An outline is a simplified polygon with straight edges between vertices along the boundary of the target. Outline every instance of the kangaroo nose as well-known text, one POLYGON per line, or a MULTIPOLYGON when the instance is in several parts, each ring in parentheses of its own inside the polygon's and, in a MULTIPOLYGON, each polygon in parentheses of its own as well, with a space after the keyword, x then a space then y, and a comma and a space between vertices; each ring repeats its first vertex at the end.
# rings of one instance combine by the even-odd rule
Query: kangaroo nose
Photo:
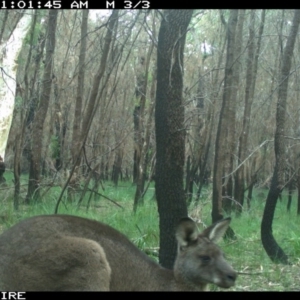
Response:
POLYGON ((227 279, 230 281, 235 282, 235 281, 237 277, 237 273, 235 272, 227 275, 227 279))

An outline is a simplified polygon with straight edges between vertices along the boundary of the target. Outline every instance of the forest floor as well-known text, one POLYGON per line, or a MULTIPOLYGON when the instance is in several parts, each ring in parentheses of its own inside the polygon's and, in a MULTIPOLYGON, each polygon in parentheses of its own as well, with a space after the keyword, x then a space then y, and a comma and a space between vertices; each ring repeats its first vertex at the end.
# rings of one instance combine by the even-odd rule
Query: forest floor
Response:
MULTIPOLYGON (((277 203, 273 224, 273 235, 280 246, 289 257, 291 265, 273 264, 264 250, 260 238, 260 225, 265 203, 262 194, 266 196, 267 190, 258 190, 254 196, 250 210, 245 210, 239 218, 232 214, 231 226, 237 236, 236 240, 230 241, 221 241, 219 245, 225 254, 227 260, 239 274, 235 286, 225 291, 300 291, 300 218, 296 214, 296 201, 292 202, 291 213, 286 211, 287 196, 283 195, 283 199, 277 203)), ((118 189, 107 183, 104 191, 99 191, 123 207, 121 208, 105 198, 93 199, 87 209, 87 200, 78 208, 76 203, 68 203, 65 198, 59 209, 59 213, 72 214, 102 221, 122 232, 138 247, 143 251, 151 255, 153 259, 158 260, 157 255, 159 242, 158 214, 154 194, 154 187, 150 188, 145 197, 144 205, 139 207, 136 214, 133 214, 132 209, 135 187, 130 184, 119 185, 118 189)), ((0 211, 0 233, 20 220, 34 215, 47 214, 52 214, 60 191, 53 189, 42 201, 33 205, 25 205, 21 203, 20 208, 16 213, 13 209, 12 191, 4 194, 0 211)), ((193 204, 189 209, 189 214, 199 225, 200 230, 210 224, 211 206, 211 200, 210 190, 208 189, 206 198, 201 199, 197 204, 193 204)), ((211 285, 210 290, 225 290, 211 285)))

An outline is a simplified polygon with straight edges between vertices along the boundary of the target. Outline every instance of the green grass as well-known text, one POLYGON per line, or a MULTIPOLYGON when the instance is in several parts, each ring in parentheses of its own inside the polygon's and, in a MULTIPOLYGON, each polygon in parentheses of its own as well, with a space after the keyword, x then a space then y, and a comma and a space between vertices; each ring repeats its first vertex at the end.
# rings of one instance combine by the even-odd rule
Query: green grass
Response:
MULTIPOLYGON (((227 259, 237 271, 244 273, 239 275, 235 287, 229 289, 239 291, 270 291, 299 290, 300 270, 300 218, 296 214, 296 196, 294 196, 290 213, 286 213, 286 206, 287 198, 284 193, 282 201, 278 201, 273 224, 273 233, 276 240, 289 257, 292 264, 288 266, 272 263, 263 249, 260 238, 260 226, 267 193, 267 190, 257 190, 255 194, 249 211, 245 210, 240 217, 232 216, 231 226, 238 239, 234 241, 221 241, 220 246, 226 254, 227 259), (260 196, 263 191, 265 197, 260 196)), ((59 214, 72 214, 105 222, 123 233, 137 245, 140 249, 153 256, 157 261, 157 251, 159 243, 158 212, 154 199, 154 189, 152 185, 145 197, 144 205, 139 207, 136 214, 132 213, 133 202, 135 187, 130 183, 120 182, 119 187, 115 187, 110 183, 105 183, 105 189, 98 192, 122 205, 122 209, 103 197, 97 200, 92 200, 87 211, 87 202, 89 195, 88 193, 79 209, 75 203, 69 203, 65 197, 59 208, 59 214)), ((52 214, 61 189, 60 187, 53 187, 48 192, 38 203, 27 205, 21 204, 18 212, 14 212, 12 201, 13 189, 5 191, 0 211, 0 231, 4 230, 21 220, 34 215, 47 214, 52 214)), ((201 199, 197 205, 192 204, 189 210, 190 215, 199 222, 199 230, 211 223, 211 196, 210 189, 206 189, 206 197, 201 199)), ((26 187, 25 188, 21 196, 25 197, 26 187)), ((220 289, 212 286, 213 291, 220 289)))

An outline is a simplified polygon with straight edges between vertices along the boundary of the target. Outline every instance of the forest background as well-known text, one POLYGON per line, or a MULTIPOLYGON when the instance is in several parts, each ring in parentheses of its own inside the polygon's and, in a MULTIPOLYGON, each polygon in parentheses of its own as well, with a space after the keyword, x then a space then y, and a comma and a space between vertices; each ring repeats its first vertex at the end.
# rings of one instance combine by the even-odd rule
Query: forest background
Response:
MULTIPOLYGON (((82 215, 103 221, 125 233, 143 250, 167 266, 173 263, 164 253, 157 254, 159 240, 166 225, 162 216, 171 214, 171 226, 185 210, 203 226, 230 214, 233 219, 231 229, 222 247, 241 274, 235 290, 298 290, 300 242, 299 225, 300 203, 300 183, 298 143, 300 134, 299 89, 299 10, 197 10, 193 11, 127 10, 114 11, 62 10, 51 14, 46 11, 25 11, 29 18, 17 58, 15 90, 6 83, 11 74, 4 68, 5 52, 1 53, 2 71, 0 86, 2 100, 13 94, 12 123, 4 149, 1 148, 1 170, 7 169, 1 179, 1 201, 0 216, 3 229, 28 216, 55 212, 82 215), (170 163, 157 165, 157 160, 166 161, 157 143, 165 143, 163 149, 170 151, 170 163), (162 86, 164 67, 173 85, 162 86), (163 22, 175 20, 173 28, 164 27, 163 22), (164 135, 159 142, 155 139, 161 131, 164 135), (165 108, 162 104, 164 95, 168 97, 165 108), (158 53, 170 53, 168 57, 160 57, 158 53), (163 188, 155 192, 155 183, 163 188)), ((0 39, 3 50, 14 35, 14 31, 26 17, 23 11, 5 10, 0 13, 0 39)), ((172 238, 166 245, 159 244, 167 254, 174 247, 172 238)), ((5 111, 4 106, 6 102, 1 102, 1 112, 5 111)))

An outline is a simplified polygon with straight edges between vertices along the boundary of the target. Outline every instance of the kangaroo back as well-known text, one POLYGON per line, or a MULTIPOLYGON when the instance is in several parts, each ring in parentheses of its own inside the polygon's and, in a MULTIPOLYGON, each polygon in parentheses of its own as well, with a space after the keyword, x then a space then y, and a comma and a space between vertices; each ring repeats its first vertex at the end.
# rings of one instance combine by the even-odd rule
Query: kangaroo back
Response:
POLYGON ((164 269, 142 252, 121 233, 109 226, 99 222, 74 216, 64 215, 49 215, 33 217, 20 222, 9 229, 0 236, 0 290, 11 291, 66 291, 151 290, 204 290, 208 282, 227 288, 233 285, 237 275, 225 260, 221 251, 213 242, 228 226, 230 220, 225 220, 209 227, 203 233, 199 234, 193 221, 186 218, 181 221, 177 229, 178 254, 173 271, 164 269))

